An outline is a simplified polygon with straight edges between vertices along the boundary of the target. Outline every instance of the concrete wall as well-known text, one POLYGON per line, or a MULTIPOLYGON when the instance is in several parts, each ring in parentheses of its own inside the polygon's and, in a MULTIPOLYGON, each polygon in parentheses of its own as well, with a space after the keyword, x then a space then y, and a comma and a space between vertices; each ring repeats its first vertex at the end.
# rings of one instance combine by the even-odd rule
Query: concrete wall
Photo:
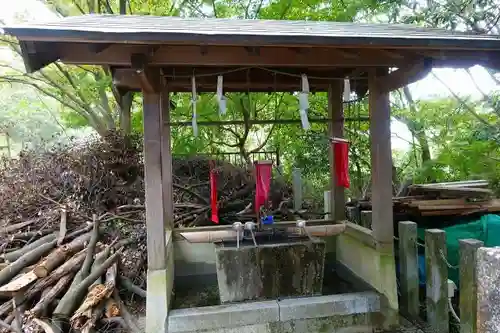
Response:
POLYGON ((168 321, 168 333, 185 333, 189 332, 220 333, 312 333, 333 332, 354 333, 371 332, 380 327, 378 323, 381 307, 380 296, 373 292, 347 294, 289 299, 277 301, 250 302, 227 305, 171 310, 168 321))
POLYGON ((379 248, 372 236, 371 230, 349 222, 346 232, 338 236, 336 242, 336 260, 346 267, 352 272, 386 297, 389 306, 394 309, 398 309, 397 285, 393 249, 385 248, 379 248))

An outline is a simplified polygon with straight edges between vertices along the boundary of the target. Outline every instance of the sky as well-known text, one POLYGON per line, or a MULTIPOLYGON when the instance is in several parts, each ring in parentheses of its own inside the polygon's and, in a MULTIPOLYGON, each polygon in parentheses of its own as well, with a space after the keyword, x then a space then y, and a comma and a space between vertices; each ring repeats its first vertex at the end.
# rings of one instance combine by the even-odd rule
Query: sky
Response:
MULTIPOLYGON (((461 69, 446 69, 434 69, 432 74, 409 86, 415 100, 450 96, 449 89, 436 79, 433 74, 434 74, 447 84, 452 91, 459 95, 476 97, 480 97, 481 93, 471 81, 467 73, 461 69)), ((17 21, 20 17, 30 20, 49 20, 56 16, 41 1, 35 0, 0 0, 0 19, 8 24, 17 21)), ((408 148, 411 135, 405 126, 397 121, 393 121, 391 125, 391 130, 393 134, 392 143, 393 149, 404 150, 408 148)), ((487 93, 496 88, 496 85, 484 68, 477 66, 470 69, 473 75, 480 88, 483 92, 487 93)), ((3 58, 11 56, 7 50, 0 50, 0 57, 3 58)))

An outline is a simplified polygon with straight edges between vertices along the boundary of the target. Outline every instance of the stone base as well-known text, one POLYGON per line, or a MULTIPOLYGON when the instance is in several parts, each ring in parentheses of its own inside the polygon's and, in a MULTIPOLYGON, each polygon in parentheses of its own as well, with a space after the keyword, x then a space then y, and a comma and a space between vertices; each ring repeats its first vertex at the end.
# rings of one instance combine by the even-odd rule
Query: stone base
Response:
POLYGON ((380 297, 377 293, 372 292, 289 299, 278 301, 250 302, 228 305, 172 310, 168 319, 168 333, 202 332, 207 333, 324 333, 328 332, 357 333, 372 333, 374 329, 380 328, 379 321, 381 308, 380 297))
POLYGON ((320 240, 302 240, 256 246, 250 245, 244 245, 238 249, 235 244, 226 244, 222 243, 216 244, 216 260, 217 276, 221 303, 255 300, 276 299, 282 297, 307 296, 320 295, 322 291, 325 251, 325 243, 320 240))

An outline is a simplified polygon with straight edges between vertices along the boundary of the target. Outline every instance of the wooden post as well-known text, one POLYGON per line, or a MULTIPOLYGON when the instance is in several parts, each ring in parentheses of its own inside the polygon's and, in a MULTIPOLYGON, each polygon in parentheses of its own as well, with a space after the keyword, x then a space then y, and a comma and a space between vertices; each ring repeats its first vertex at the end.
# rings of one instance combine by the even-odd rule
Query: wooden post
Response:
POLYGON ((419 314, 419 287, 418 264, 417 241, 417 224, 409 221, 399 222, 399 257, 400 273, 401 295, 401 307, 411 318, 418 318, 419 314))
POLYGON ((477 262, 477 250, 485 244, 481 241, 473 239, 465 239, 459 240, 460 250, 459 276, 460 304, 460 333, 477 333, 477 274, 476 270, 477 262))
POLYGON ((331 220, 331 212, 330 208, 331 202, 331 191, 324 191, 324 219, 327 220, 331 220))
POLYGON ((477 292, 477 333, 496 333, 500 332, 500 319, 499 292, 500 270, 500 248, 496 247, 490 248, 482 247, 477 250, 477 292))
POLYGON ((369 80, 369 101, 370 123, 371 162, 372 172, 371 172, 372 184, 371 190, 372 196, 372 229, 375 240, 381 243, 392 243, 394 234, 392 198, 392 162, 391 143, 390 120, 390 111, 389 92, 381 91, 375 73, 370 73, 369 80))
POLYGON ((446 260, 447 256, 446 241, 446 235, 443 230, 435 229, 427 229, 425 235, 426 279, 426 298, 427 320, 430 328, 439 333, 449 333, 449 316, 448 293, 448 268, 446 260))
MULTIPOLYGON (((171 157, 170 144, 170 132, 163 126, 164 121, 169 119, 168 100, 168 91, 162 91, 162 86, 150 85, 143 89, 144 141, 145 204, 146 209, 147 245, 148 261, 146 311, 146 332, 165 332, 168 313, 168 309, 171 296, 171 290, 169 278, 173 278, 172 265, 168 265, 170 269, 167 268, 168 255, 173 255, 173 253, 167 253, 166 230, 172 228, 173 224, 171 157)), ((159 71, 151 73, 159 77, 159 71)))
POLYGON ((292 172, 292 183, 293 191, 294 205, 294 209, 295 211, 299 211, 302 207, 303 200, 302 185, 301 170, 298 168, 294 168, 292 172))
MULTIPOLYGON (((328 127, 330 137, 335 137, 342 138, 344 134, 343 107, 343 81, 337 80, 330 83, 328 93, 328 101, 329 117, 331 120, 328 127)), ((334 157, 332 149, 328 146, 330 161, 331 183, 331 212, 332 218, 336 221, 341 221, 346 219, 345 211, 345 192, 343 187, 337 186, 337 183, 335 175, 335 168, 334 157)))

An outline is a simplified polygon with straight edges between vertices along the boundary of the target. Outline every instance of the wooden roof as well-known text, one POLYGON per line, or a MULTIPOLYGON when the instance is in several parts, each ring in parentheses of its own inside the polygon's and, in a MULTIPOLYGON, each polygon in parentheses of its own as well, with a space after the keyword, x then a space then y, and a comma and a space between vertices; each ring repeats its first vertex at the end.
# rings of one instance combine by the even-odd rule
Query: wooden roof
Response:
POLYGON ((5 31, 21 39, 45 41, 83 41, 125 43, 135 42, 140 43, 199 43, 209 45, 230 45, 317 46, 406 46, 411 47, 422 46, 426 48, 435 47, 453 47, 463 49, 488 49, 500 47, 500 40, 497 36, 489 35, 481 36, 463 33, 456 33, 441 29, 422 28, 417 26, 397 24, 369 24, 337 22, 271 20, 245 20, 205 18, 207 19, 170 17, 123 15, 85 15, 68 17, 53 21, 6 27, 5 31))
POLYGON ((478 64, 499 68, 500 37, 491 35, 476 35, 405 25, 367 24, 333 22, 211 19, 122 15, 87 15, 63 18, 53 22, 44 22, 4 27, 5 32, 19 39, 27 70, 33 72, 57 60, 72 64, 91 64, 109 66, 113 69, 116 84, 126 89, 139 89, 134 70, 138 64, 161 68, 168 78, 173 91, 190 91, 190 75, 199 75, 200 90, 214 90, 216 82, 213 77, 217 72, 226 73, 226 90, 249 91, 297 91, 300 87, 300 73, 309 74, 311 90, 326 90, 329 78, 351 77, 352 81, 365 80, 367 68, 399 68, 424 61, 431 66, 464 67, 478 64))

